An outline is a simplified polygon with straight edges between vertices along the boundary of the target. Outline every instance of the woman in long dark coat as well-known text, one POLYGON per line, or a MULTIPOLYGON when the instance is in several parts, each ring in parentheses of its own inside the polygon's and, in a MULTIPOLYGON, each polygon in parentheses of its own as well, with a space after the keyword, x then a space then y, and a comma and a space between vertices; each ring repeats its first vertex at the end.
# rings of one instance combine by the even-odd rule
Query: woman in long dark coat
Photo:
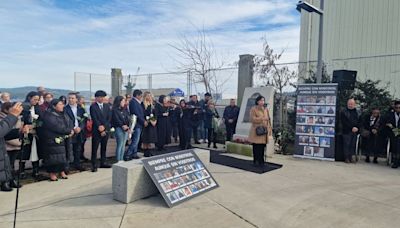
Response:
POLYGON ((27 95, 24 103, 23 104, 22 120, 24 124, 24 126, 28 126, 30 128, 30 132, 23 137, 25 137, 21 155, 21 160, 22 160, 20 169, 21 173, 21 178, 25 178, 25 161, 31 161, 33 169, 32 171, 32 175, 34 178, 38 178, 39 166, 39 161, 42 157, 42 152, 40 144, 41 122, 41 117, 42 113, 40 109, 39 102, 40 96, 38 92, 31 91, 27 95))
POLYGON ((217 131, 216 127, 217 124, 215 118, 219 118, 219 114, 215 107, 215 106, 214 102, 210 100, 207 105, 205 112, 205 117, 204 128, 208 129, 208 149, 210 146, 212 142, 213 144, 213 148, 217 149, 218 148, 216 144, 217 136, 217 131))
POLYGON ((59 173, 62 179, 66 179, 68 178, 65 172, 66 170, 68 160, 67 160, 65 143, 67 142, 67 138, 73 136, 73 127, 69 118, 64 112, 64 103, 58 99, 54 99, 51 103, 48 111, 44 114, 43 119, 43 124, 42 131, 44 146, 44 155, 45 165, 50 176, 50 181, 58 181, 56 173, 59 173))
POLYGON ((191 114, 193 110, 189 109, 186 105, 186 102, 183 98, 179 103, 179 108, 177 109, 179 132, 180 143, 179 145, 181 149, 188 149, 192 148, 190 141, 191 141, 192 128, 191 127, 191 114))
POLYGON ((152 94, 149 92, 144 92, 143 100, 142 105, 144 111, 144 115, 146 120, 148 124, 145 128, 144 126, 143 132, 141 137, 143 148, 145 158, 146 157, 148 157, 152 155, 151 151, 153 146, 152 144, 158 143, 157 142, 157 133, 157 126, 156 128, 157 121, 154 117, 156 116, 155 109, 154 107, 152 94))
POLYGON ((156 104, 155 111, 157 119, 157 147, 159 151, 164 150, 165 150, 165 145, 171 143, 171 124, 169 118, 169 110, 168 98, 166 96, 162 95, 159 98, 159 102, 156 104))

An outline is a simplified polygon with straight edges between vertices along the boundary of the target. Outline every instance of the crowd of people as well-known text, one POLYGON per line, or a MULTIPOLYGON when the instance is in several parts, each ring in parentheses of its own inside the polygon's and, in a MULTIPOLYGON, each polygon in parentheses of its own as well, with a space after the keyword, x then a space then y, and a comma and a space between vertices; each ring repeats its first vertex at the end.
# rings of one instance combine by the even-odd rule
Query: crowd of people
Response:
POLYGON ((371 162, 371 157, 373 163, 378 163, 378 155, 387 153, 388 144, 392 155, 392 168, 398 168, 400 164, 400 101, 393 101, 393 103, 389 110, 381 110, 375 107, 371 109, 371 112, 362 116, 356 108, 356 101, 350 98, 347 102, 347 107, 341 112, 340 117, 342 129, 344 158, 346 163, 353 163, 356 161, 352 158, 355 154, 358 134, 361 136, 361 147, 366 156, 365 157, 366 162, 371 162), (385 115, 380 114, 385 111, 385 115))
POLYGON ((183 99, 179 101, 163 95, 156 101, 151 93, 135 90, 132 95, 120 96, 110 99, 105 91, 100 90, 95 93, 95 100, 91 102, 90 107, 85 107, 85 99, 78 93, 73 92, 55 99, 53 94, 45 91, 44 87, 40 87, 35 91, 29 92, 24 102, 11 102, 12 95, 5 92, 0 95, 0 171, 1 191, 10 191, 14 188, 21 187, 16 180, 17 174, 21 178, 26 178, 25 169, 25 162, 32 163, 32 178, 38 178, 41 163, 48 173, 50 181, 57 181, 61 179, 68 179, 68 174, 71 169, 83 171, 82 161, 90 161, 83 156, 86 140, 91 136, 91 171, 96 172, 98 168, 108 168, 112 166, 106 162, 107 143, 111 135, 116 138, 116 161, 121 162, 139 158, 138 151, 142 151, 145 157, 151 156, 157 151, 165 151, 167 145, 174 141, 179 144, 180 149, 187 149, 192 148, 192 142, 196 144, 205 143, 210 147, 217 148, 217 129, 219 118, 223 118, 226 128, 226 140, 231 140, 235 130, 239 112, 234 99, 230 100, 230 105, 226 107, 222 116, 219 115, 211 95, 207 92, 203 99, 199 101, 197 95, 191 95, 189 102, 183 99), (13 165, 19 160, 19 172, 13 165), (100 146, 100 162, 97 158, 97 153, 100 146))

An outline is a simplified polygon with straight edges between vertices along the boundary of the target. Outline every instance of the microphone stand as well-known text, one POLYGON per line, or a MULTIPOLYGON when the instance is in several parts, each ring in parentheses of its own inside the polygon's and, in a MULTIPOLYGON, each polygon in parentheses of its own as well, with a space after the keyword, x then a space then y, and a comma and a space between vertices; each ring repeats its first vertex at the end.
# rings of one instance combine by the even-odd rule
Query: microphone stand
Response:
POLYGON ((22 171, 22 162, 24 150, 24 134, 20 134, 21 146, 20 156, 19 165, 19 171, 17 177, 17 185, 18 187, 16 191, 17 191, 16 196, 15 205, 14 214, 14 218, 13 227, 15 228, 16 226, 17 214, 19 198, 20 184, 20 175, 22 171))

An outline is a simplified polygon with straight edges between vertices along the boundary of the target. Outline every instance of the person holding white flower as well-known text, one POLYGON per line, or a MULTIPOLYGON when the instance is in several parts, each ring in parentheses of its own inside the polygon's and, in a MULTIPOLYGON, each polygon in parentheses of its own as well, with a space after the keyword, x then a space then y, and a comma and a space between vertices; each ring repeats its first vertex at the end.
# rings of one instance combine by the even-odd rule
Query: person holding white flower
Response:
POLYGON ((159 98, 159 102, 157 103, 155 108, 155 112, 157 119, 157 149, 160 151, 166 150, 164 146, 171 143, 171 127, 170 116, 169 99, 167 96, 163 95, 162 94, 159 98))
POLYGON ((144 114, 145 118, 148 123, 148 125, 144 127, 143 132, 141 137, 142 141, 142 147, 144 151, 144 157, 148 157, 152 156, 151 150, 154 148, 154 144, 157 143, 157 130, 156 125, 157 123, 157 119, 155 115, 155 111, 154 107, 153 96, 150 92, 144 92, 142 106, 144 110, 144 114))
POLYGON ((78 105, 77 93, 71 92, 68 95, 68 105, 65 106, 65 112, 71 120, 74 127, 74 136, 70 139, 72 146, 73 155, 73 159, 72 164, 75 169, 80 171, 84 171, 84 169, 80 163, 80 159, 82 156, 82 143, 84 139, 83 129, 85 128, 88 116, 88 113, 86 113, 85 109, 78 105))
POLYGON ((42 134, 43 138, 44 145, 44 163, 50 176, 50 181, 58 181, 57 173, 59 173, 61 179, 69 179, 65 172, 67 167, 67 163, 66 148, 67 139, 74 135, 74 127, 71 120, 68 116, 64 111, 64 105, 63 101, 58 99, 54 99, 51 104, 48 110, 44 113, 43 118, 42 134))
POLYGON ((22 179, 25 178, 25 161, 31 161, 33 169, 32 174, 33 178, 37 178, 39 174, 39 161, 42 156, 40 148, 39 135, 40 133, 41 113, 39 105, 40 93, 32 91, 27 94, 24 104, 23 105, 22 119, 24 126, 30 129, 29 134, 25 134, 25 138, 20 159, 22 160, 20 169, 21 173, 20 174, 22 179))
POLYGON ((213 100, 209 100, 206 107, 205 113, 205 117, 204 126, 207 130, 208 138, 208 147, 209 149, 212 142, 213 144, 213 148, 217 150, 216 140, 217 142, 217 130, 219 114, 215 107, 215 104, 213 100))
POLYGON ((116 151, 116 158, 118 162, 122 162, 124 159, 125 148, 126 142, 128 139, 128 133, 130 129, 129 127, 130 123, 130 119, 129 114, 126 108, 126 99, 122 96, 117 96, 114 101, 112 109, 112 115, 111 124, 114 129, 115 127, 116 144, 117 142, 116 151))

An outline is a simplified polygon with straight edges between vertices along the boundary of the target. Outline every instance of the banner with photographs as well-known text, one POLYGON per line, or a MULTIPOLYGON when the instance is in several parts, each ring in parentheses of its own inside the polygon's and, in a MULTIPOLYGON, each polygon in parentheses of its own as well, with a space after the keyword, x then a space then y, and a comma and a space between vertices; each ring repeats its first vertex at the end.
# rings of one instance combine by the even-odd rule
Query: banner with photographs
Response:
POLYGON ((296 133, 294 157, 303 157, 317 159, 334 161, 335 157, 335 134, 336 112, 337 90, 337 84, 322 84, 302 84, 298 86, 297 95, 296 133))
POLYGON ((143 165, 166 202, 170 208, 171 207, 218 187, 217 183, 193 150, 187 150, 166 154, 143 159, 143 165))

